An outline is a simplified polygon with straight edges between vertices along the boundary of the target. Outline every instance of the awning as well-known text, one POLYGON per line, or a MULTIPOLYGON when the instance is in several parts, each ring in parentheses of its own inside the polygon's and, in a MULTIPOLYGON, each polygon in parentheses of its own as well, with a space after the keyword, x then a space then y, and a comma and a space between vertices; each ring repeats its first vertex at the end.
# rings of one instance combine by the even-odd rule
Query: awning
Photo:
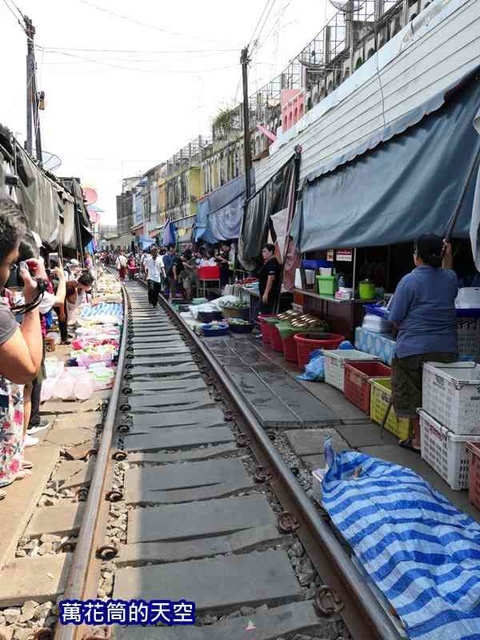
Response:
POLYGON ((258 191, 252 197, 248 202, 242 224, 239 247, 239 258, 244 267, 248 269, 253 268, 253 260, 260 258, 262 247, 267 240, 269 228, 271 223, 270 219, 272 215, 286 208, 288 203, 289 189, 295 167, 295 155, 258 191))
POLYGON ((245 196, 245 177, 238 177, 209 194, 199 203, 197 216, 195 238, 196 242, 201 239, 212 244, 220 241, 238 239, 240 232, 243 214, 243 207, 245 196))
MULTIPOLYGON (((432 101, 419 111, 424 114, 419 122, 415 113, 409 118, 417 123, 392 137, 384 133, 382 139, 386 141, 362 155, 353 154, 354 159, 333 170, 320 167, 303 186, 301 214, 295 217, 290 233, 302 252, 334 248, 344 248, 393 244, 411 241, 423 233, 444 233, 451 215, 459 199, 480 142, 473 128, 473 121, 480 104, 480 86, 478 71, 466 77, 459 85, 443 96, 445 103, 432 113, 432 101)), ((475 180, 471 180, 454 233, 454 237, 468 237, 471 217, 475 180)), ((364 148, 371 149, 373 142, 364 148)))

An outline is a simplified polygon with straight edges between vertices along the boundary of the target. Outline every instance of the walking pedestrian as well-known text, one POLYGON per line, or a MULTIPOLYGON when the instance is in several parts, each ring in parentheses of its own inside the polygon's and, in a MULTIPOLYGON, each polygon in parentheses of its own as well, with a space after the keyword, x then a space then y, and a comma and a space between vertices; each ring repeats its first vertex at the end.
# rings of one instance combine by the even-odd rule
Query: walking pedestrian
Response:
POLYGON ((143 265, 143 269, 146 274, 148 287, 148 301, 152 306, 153 308, 157 307, 159 294, 160 293, 162 280, 165 276, 164 266, 162 257, 159 254, 158 249, 155 245, 151 250, 151 255, 144 260, 143 265))
POLYGON ((126 276, 127 270, 127 259, 124 254, 122 249, 120 251, 116 261, 116 267, 119 273, 120 281, 124 282, 126 276))

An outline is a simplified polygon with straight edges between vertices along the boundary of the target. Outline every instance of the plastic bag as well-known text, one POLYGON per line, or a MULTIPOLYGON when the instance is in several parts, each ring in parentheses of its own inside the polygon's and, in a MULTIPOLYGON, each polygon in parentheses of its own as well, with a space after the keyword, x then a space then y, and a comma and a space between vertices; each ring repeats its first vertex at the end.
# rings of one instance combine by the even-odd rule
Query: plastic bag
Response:
POLYGON ((306 365, 304 373, 296 377, 298 380, 311 381, 325 381, 325 368, 323 352, 321 350, 317 350, 311 354, 316 353, 318 355, 311 357, 309 363, 306 365))

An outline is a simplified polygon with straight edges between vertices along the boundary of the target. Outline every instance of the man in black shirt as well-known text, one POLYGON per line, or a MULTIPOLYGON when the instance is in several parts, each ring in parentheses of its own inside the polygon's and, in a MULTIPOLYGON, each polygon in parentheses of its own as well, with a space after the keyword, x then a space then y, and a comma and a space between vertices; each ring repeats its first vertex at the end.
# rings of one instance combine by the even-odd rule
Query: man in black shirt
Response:
POLYGON ((229 259, 230 245, 226 243, 222 243, 221 248, 217 256, 216 261, 219 266, 220 270, 220 283, 222 288, 228 284, 229 278, 229 259))
POLYGON ((275 311, 280 290, 280 278, 281 268, 278 260, 274 257, 275 247, 273 244, 266 244, 262 251, 262 258, 264 263, 259 272, 259 291, 261 299, 260 310, 260 314, 270 314, 275 311))

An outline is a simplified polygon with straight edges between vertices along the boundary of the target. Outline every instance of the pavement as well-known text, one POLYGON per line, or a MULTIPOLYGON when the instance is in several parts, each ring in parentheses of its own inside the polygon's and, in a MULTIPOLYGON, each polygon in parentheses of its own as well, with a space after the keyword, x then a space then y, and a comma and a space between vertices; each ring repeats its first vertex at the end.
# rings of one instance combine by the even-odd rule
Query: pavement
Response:
POLYGON ((223 338, 204 338, 203 342, 215 356, 242 393, 245 401, 256 414, 263 426, 280 428, 294 452, 299 456, 307 469, 311 470, 324 466, 323 443, 328 436, 332 436, 335 450, 355 449, 372 456, 413 469, 436 489, 442 493, 459 509, 467 513, 476 521, 480 523, 480 511, 470 504, 467 491, 455 491, 415 452, 401 448, 396 438, 385 430, 382 435, 379 426, 371 421, 362 411, 350 403, 340 391, 325 383, 295 380, 300 372, 296 365, 285 360, 283 355, 265 346, 256 336, 231 335, 223 338), (296 422, 292 414, 298 417, 296 422))

